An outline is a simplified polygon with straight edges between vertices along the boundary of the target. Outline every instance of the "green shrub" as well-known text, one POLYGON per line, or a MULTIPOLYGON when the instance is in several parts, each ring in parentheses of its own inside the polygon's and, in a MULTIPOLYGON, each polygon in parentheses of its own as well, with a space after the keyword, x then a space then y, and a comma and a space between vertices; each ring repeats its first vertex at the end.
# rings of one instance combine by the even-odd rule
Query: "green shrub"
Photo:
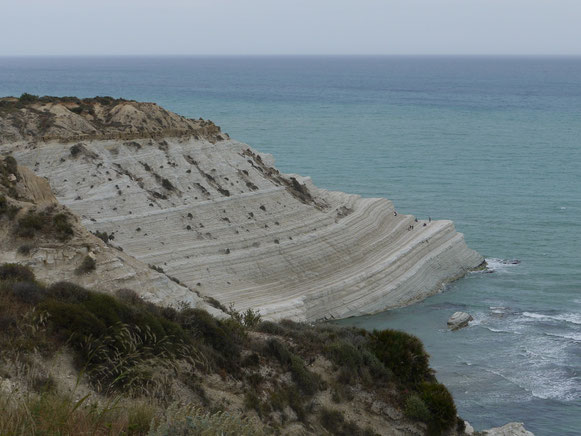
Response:
POLYGON ((291 358, 290 370, 294 381, 303 392, 308 395, 314 395, 319 389, 321 381, 318 374, 313 373, 307 369, 303 360, 299 356, 293 355, 291 358))
POLYGON ((18 250, 17 250, 19 254, 24 255, 29 255, 34 248, 35 248, 34 245, 28 244, 24 244, 20 246, 19 246, 18 250))
POLYGON ((74 234, 73 229, 66 214, 60 213, 51 218, 49 210, 39 213, 31 209, 25 216, 19 219, 16 228, 16 234, 21 237, 28 238, 32 238, 39 232, 49 236, 54 236, 61 241, 66 241, 74 234))
POLYGON ((12 292, 15 297, 20 301, 26 304, 35 305, 41 302, 46 296, 46 291, 43 287, 38 284, 34 282, 20 282, 12 284, 12 292))
POLYGON ((333 434, 338 434, 345 420, 343 415, 340 411, 323 408, 320 412, 320 421, 323 427, 333 434))
POLYGON ((20 210, 21 208, 17 206, 13 205, 10 205, 7 200, 5 196, 0 196, 0 218, 2 218, 3 214, 7 216, 9 220, 13 220, 20 210))
POLYGON ((163 274, 165 273, 162 267, 161 267, 155 265, 151 265, 150 263, 149 268, 150 268, 159 273, 163 274))
POLYGON ((260 358, 259 357, 256 353, 252 353, 244 358, 241 362, 241 366, 246 367, 256 367, 258 366, 260 362, 260 358))
POLYGON ((77 157, 84 149, 83 144, 82 146, 81 142, 70 147, 69 151, 72 157, 77 157))
POLYGON ((160 316, 149 312, 143 307, 131 306, 110 295, 89 291, 72 283, 60 282, 48 287, 48 299, 43 303, 43 307, 51 313, 51 320, 56 329, 69 337, 72 333, 74 338, 80 338, 91 335, 98 338, 106 329, 118 324, 129 324, 140 330, 148 329, 159 338, 170 336, 179 341, 183 341, 188 337, 179 325, 160 316))
POLYGON ((348 436, 365 436, 369 435, 371 436, 375 434, 372 430, 361 430, 357 424, 351 421, 346 421, 341 411, 324 408, 319 412, 319 419, 323 427, 333 435, 348 436))
MULTIPOLYGON (((57 332, 61 334, 63 340, 71 339, 72 345, 78 349, 83 337, 89 336, 94 337, 99 337, 107 328, 107 324, 79 304, 60 302, 52 300, 42 303, 40 307, 48 312, 51 318, 51 323, 55 328, 57 332)), ((81 364, 87 363, 85 362, 78 362, 81 364)))
POLYGON ((18 177, 18 167, 16 159, 12 156, 9 155, 4 158, 4 164, 5 172, 8 174, 13 174, 18 177))
POLYGON ((82 106, 78 106, 76 107, 70 107, 69 110, 74 113, 79 114, 81 114, 82 113, 84 108, 82 106))
POLYGON ((205 299, 206 302, 213 307, 217 309, 221 310, 226 313, 228 313, 228 308, 227 308, 221 303, 216 299, 210 296, 206 296, 205 299))
POLYGON ((105 243, 109 243, 108 242, 110 239, 110 237, 108 233, 107 232, 103 232, 97 231, 93 234, 100 239, 105 243))
POLYGON ((175 322, 179 324, 189 335, 196 338, 197 342, 204 346, 205 353, 209 363, 225 370, 234 375, 238 375, 241 369, 240 362, 240 346, 245 339, 242 327, 236 322, 231 319, 221 320, 216 319, 204 310, 186 307, 179 311, 175 315, 175 322))
POLYGON ((346 367, 352 370, 356 370, 364 363, 361 351, 356 348, 350 343, 343 341, 337 341, 325 347, 325 353, 330 359, 333 362, 337 365, 342 367, 346 367))
POLYGON ((258 414, 260 416, 264 415, 263 414, 263 407, 261 402, 257 394, 253 392, 249 391, 248 390, 245 394, 244 399, 244 404, 247 409, 251 410, 255 410, 258 414))
POLYGON ((406 399, 404 411, 405 414, 408 418, 425 422, 429 422, 431 418, 431 414, 426 405, 422 400, 417 394, 412 394, 406 399))
POLYGON ((69 220, 67 215, 63 213, 58 213, 53 218, 53 227, 58 239, 63 241, 68 239, 74 234, 72 226, 69 220))
POLYGON ((319 376, 309 371, 306 367, 302 359, 287 349, 285 345, 276 339, 271 339, 266 343, 265 353, 269 354, 275 357, 286 369, 290 371, 294 381, 304 394, 311 395, 318 391, 321 382, 319 376))
POLYGON ((42 230, 46 224, 46 217, 40 214, 38 214, 30 210, 24 217, 20 218, 17 224, 16 231, 17 235, 21 237, 28 238, 33 238, 37 231, 42 230))
POLYGON ((375 331, 370 336, 369 348, 383 364, 387 368, 403 383, 419 383, 425 380, 431 379, 433 375, 429 367, 429 356, 425 351, 422 342, 416 337, 400 331, 387 329, 389 330, 375 331))
POLYGON ((91 292, 80 286, 73 283, 67 282, 58 282, 51 285, 48 289, 48 293, 50 297, 60 302, 65 303, 73 303, 75 304, 84 302, 90 298, 91 292))
POLYGON ((33 95, 28 93, 24 93, 19 97, 19 101, 23 103, 34 103, 39 101, 40 99, 38 95, 33 95))
POLYGON ((431 434, 440 434, 444 431, 453 427, 456 422, 457 411, 452 396, 444 385, 436 382, 425 382, 420 385, 420 397, 431 414, 431 418, 428 424, 428 429, 431 434))
POLYGON ((239 357, 239 348, 223 323, 213 317, 207 312, 201 309, 197 309, 185 308, 178 316, 178 321, 184 329, 197 333, 203 341, 230 359, 239 357))
POLYGON ((371 376, 376 380, 388 380, 392 378, 393 374, 389 369, 385 367, 383 363, 377 358, 377 356, 368 350, 364 349, 361 354, 363 359, 364 364, 369 371, 371 376))
POLYGON ((273 335, 283 336, 287 333, 286 329, 282 327, 278 324, 270 321, 261 321, 256 328, 257 331, 273 335))
POLYGON ((156 416, 156 409, 150 404, 144 402, 133 405, 126 409, 127 417, 127 435, 146 435, 150 427, 156 416))
POLYGON ((29 384, 31 388, 34 392, 41 393, 45 393, 52 392, 56 390, 56 381, 52 376, 44 374, 37 374, 30 377, 29 384))
POLYGON ((82 262, 79 266, 75 271, 78 274, 86 274, 96 269, 96 260, 89 256, 85 256, 82 262))
POLYGON ((205 360, 194 347, 190 336, 186 335, 179 325, 147 310, 148 305, 141 303, 135 306, 131 306, 109 295, 88 291, 81 287, 62 281, 50 287, 44 300, 38 307, 43 311, 48 311, 50 323, 54 332, 58 334, 62 341, 68 341, 75 352, 77 365, 85 370, 94 386, 105 391, 121 390, 134 394, 155 394, 165 397, 171 384, 167 382, 170 374, 175 374, 177 359, 186 359, 195 366, 205 367, 205 360))
POLYGON ((256 327, 261 321, 261 316, 259 312, 249 308, 247 311, 241 314, 233 310, 230 310, 231 317, 235 320, 240 324, 247 328, 252 329, 256 327))
POLYGON ((304 397, 295 386, 283 385, 270 392, 269 396, 268 403, 273 410, 283 411, 287 404, 293 411, 294 411, 300 421, 305 422, 307 415, 304 405, 304 397))
POLYGON ((31 269, 23 265, 11 263, 0 265, 0 280, 8 280, 18 282, 35 282, 35 276, 31 269))
POLYGON ((267 355, 271 355, 275 357, 283 366, 288 366, 290 363, 292 354, 283 343, 276 339, 269 339, 266 344, 265 350, 264 350, 267 355))
POLYGON ((107 392, 124 391, 132 395, 151 396, 166 399, 171 395, 171 381, 178 369, 178 359, 190 357, 196 352, 184 344, 175 343, 171 337, 156 337, 147 325, 143 328, 119 323, 109 328, 98 337, 85 337, 81 347, 81 352, 87 364, 87 373, 95 386, 99 389, 107 392))
POLYGON ((143 304, 144 302, 142 298, 132 289, 123 288, 116 291, 115 294, 120 300, 128 304, 135 305, 143 304))

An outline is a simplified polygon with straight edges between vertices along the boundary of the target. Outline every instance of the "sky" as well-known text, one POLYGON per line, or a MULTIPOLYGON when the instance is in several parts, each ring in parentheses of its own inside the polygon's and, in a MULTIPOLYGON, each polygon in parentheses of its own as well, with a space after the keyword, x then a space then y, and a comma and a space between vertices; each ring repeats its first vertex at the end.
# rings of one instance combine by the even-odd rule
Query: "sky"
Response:
POLYGON ((0 0, 0 55, 322 55, 383 55, 439 55, 581 55, 581 0, 274 0, 0 0))

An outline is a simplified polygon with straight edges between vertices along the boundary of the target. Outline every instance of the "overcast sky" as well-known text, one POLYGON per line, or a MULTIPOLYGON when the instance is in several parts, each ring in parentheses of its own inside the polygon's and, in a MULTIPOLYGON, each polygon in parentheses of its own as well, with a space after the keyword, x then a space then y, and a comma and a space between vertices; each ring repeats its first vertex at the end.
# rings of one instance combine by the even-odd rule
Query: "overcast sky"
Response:
POLYGON ((581 0, 259 0, 0 0, 0 55, 134 54, 369 54, 581 54, 581 0))

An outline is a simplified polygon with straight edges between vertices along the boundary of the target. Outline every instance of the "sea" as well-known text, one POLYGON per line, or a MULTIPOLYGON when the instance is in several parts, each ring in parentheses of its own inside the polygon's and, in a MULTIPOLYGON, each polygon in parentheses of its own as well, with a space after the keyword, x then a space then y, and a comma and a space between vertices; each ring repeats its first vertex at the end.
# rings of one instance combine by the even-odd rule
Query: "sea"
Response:
POLYGON ((452 219, 470 247, 487 257, 488 271, 471 273, 419 304, 396 310, 343 320, 338 323, 370 329, 397 328, 418 336, 423 341, 439 380, 453 392, 459 414, 479 430, 518 420, 537 435, 581 435, 581 57, 273 57, 0 57, 0 96, 30 94, 87 97, 107 95, 157 103, 187 117, 211 119, 233 137, 275 157, 279 170, 311 176, 318 187, 392 200, 399 212, 423 218, 452 219), (453 332, 446 330, 446 320, 456 311, 468 311, 474 318, 469 327, 453 332))

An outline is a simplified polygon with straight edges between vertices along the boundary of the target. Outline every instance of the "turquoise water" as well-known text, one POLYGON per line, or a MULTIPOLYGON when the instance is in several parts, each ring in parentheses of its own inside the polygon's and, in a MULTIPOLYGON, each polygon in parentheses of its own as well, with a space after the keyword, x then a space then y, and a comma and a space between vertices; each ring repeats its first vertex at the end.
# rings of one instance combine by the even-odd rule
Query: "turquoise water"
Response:
POLYGON ((370 196, 383 196, 393 200, 399 212, 453 220, 470 245, 489 259, 493 273, 473 273, 447 287, 446 291, 415 306, 341 322, 368 328, 399 328, 417 335, 424 341, 438 376, 454 393, 460 415, 481 429, 519 420, 538 435, 581 435, 581 159, 581 58, 415 58, 407 57, 169 58, 0 58, 0 95, 40 94, 89 96, 104 95, 154 101, 185 116, 211 118, 226 132, 260 150, 274 154, 279 169, 311 176, 318 186, 370 196), (446 319, 456 310, 468 311, 476 318, 470 327, 453 333, 446 331, 446 319), (502 262, 514 258, 521 262, 513 266, 502 262))

